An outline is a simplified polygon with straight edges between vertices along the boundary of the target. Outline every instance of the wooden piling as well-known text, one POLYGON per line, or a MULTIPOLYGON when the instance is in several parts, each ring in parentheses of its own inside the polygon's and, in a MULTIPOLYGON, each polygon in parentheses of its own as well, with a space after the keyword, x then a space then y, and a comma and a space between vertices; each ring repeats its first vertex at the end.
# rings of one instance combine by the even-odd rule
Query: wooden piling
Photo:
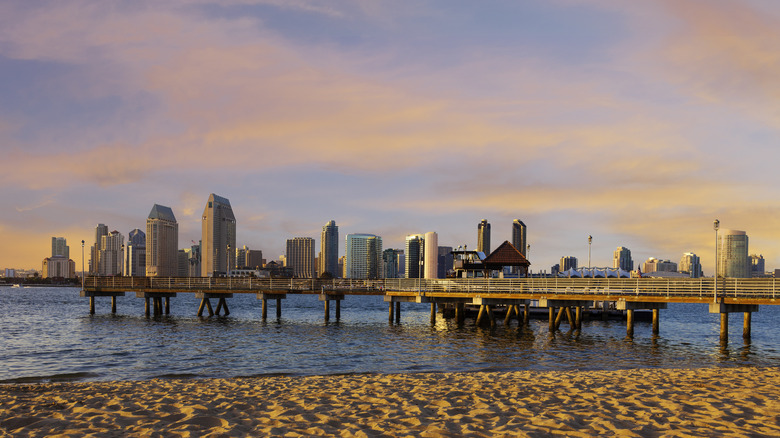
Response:
POLYGON ((276 315, 277 319, 280 319, 282 315, 281 298, 277 298, 276 301, 276 315))
POLYGON ((394 320, 394 304, 391 300, 391 302, 389 302, 389 323, 391 323, 392 324, 394 320))
POLYGON ((458 324, 462 324, 465 318, 464 313, 464 307, 463 303, 456 303, 455 306, 455 313, 456 323, 458 324))
POLYGON ((658 309, 653 309, 652 312, 652 331, 653 335, 658 335, 660 331, 659 329, 660 321, 659 323, 660 310, 658 309))
MULTIPOLYGON (((205 306, 206 302, 206 298, 202 298, 197 312, 197 316, 200 317, 202 316, 205 306)), ((148 300, 147 298, 147 302, 148 304, 148 300)))
POLYGON ((394 304, 396 304, 395 315, 395 320, 396 324, 399 324, 400 323, 401 313, 401 302, 399 301, 394 304))
POLYGON ((341 312, 340 303, 341 302, 340 300, 336 300, 336 306, 335 313, 336 321, 340 321, 341 312))
POLYGON ((552 305, 548 307, 548 311, 549 331, 554 333, 555 329, 555 309, 552 305))
POLYGON ((329 321, 330 315, 330 300, 325 299, 324 302, 324 317, 326 322, 329 321))
POLYGON ((478 315, 476 322, 477 327, 478 326, 481 324, 483 317, 485 313, 485 305, 480 305, 480 307, 478 315))
POLYGON ((530 315, 530 305, 531 304, 528 303, 524 304, 523 320, 523 324, 525 325, 529 325, 530 315))
POLYGON ((627 314, 627 337, 629 338, 633 338, 634 334, 634 310, 632 309, 628 309, 626 310, 627 314))
POLYGON ((743 338, 748 339, 752 338, 751 337, 751 325, 752 313, 750 312, 744 312, 743 327, 743 338))
POLYGON ((496 323, 492 308, 490 305, 486 305, 485 307, 489 322, 491 327, 495 327, 496 323))
POLYGON ((206 307, 209 313, 209 316, 213 316, 214 315, 214 311, 211 304, 209 299, 205 297, 205 301, 206 307))
POLYGON ((435 324, 436 322, 436 303, 432 303, 434 302, 430 303, 430 322, 431 324, 435 324))
POLYGON ((728 342, 728 313, 723 311, 720 315, 720 338, 721 342, 728 342))
POLYGON ((583 310, 582 306, 577 305, 575 309, 575 328, 579 331, 582 327, 582 310, 583 310))
POLYGON ((514 305, 507 305, 506 313, 504 321, 504 325, 507 326, 511 323, 511 320, 514 309, 514 305))
POLYGON ((226 299, 227 298, 220 298, 224 311, 224 316, 228 316, 230 313, 226 299))
POLYGON ((89 299, 90 310, 90 314, 95 314, 95 298, 94 296, 90 296, 89 299))
POLYGON ((224 301, 224 298, 219 298, 218 301, 217 307, 215 312, 218 316, 220 313, 220 312, 222 309, 224 301))
POLYGON ((165 314, 168 315, 170 314, 170 297, 165 297, 165 314))
POLYGON ((150 299, 147 295, 145 298, 145 314, 147 317, 150 316, 150 299))
POLYGON ((602 304, 602 321, 607 321, 609 318, 609 314, 608 303, 607 301, 603 301, 602 304))
POLYGON ((571 329, 574 329, 576 325, 575 324, 574 319, 572 315, 571 309, 569 306, 565 306, 565 311, 569 325, 571 329))
POLYGON ((117 313, 116 304, 116 296, 113 296, 111 297, 112 301, 112 314, 116 314, 117 313))
POLYGON ((561 307, 558 312, 554 322, 554 330, 558 330, 564 314, 564 311, 565 307, 561 307))
POLYGON ((267 300, 266 298, 262 298, 262 319, 265 320, 267 319, 267 300))

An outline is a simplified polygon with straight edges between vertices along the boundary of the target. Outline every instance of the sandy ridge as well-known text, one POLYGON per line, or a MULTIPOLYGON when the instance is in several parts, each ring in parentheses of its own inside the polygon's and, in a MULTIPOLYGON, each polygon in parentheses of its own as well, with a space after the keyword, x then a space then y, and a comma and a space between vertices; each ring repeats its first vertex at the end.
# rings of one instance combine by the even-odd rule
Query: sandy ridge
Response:
POLYGON ((0 385, 0 434, 15 436, 163 436, 465 436, 594 436, 599 435, 642 436, 780 436, 780 368, 714 368, 687 370, 646 369, 613 371, 454 373, 166 380, 0 385))

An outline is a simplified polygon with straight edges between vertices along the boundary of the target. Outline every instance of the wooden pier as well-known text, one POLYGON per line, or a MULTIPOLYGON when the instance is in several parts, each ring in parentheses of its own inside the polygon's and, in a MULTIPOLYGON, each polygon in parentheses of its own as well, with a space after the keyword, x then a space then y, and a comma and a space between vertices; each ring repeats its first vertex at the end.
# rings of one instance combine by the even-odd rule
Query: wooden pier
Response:
POLYGON ((350 295, 378 295, 389 303, 389 322, 400 322, 401 303, 429 304, 431 308, 431 323, 436 322, 436 308, 453 310, 456 321, 461 325, 465 318, 465 306, 480 306, 476 323, 496 325, 495 310, 498 306, 505 311, 504 324, 509 324, 513 318, 527 325, 530 305, 548 309, 549 330, 556 331, 565 319, 571 329, 581 329, 584 310, 599 309, 606 315, 609 310, 625 311, 627 337, 633 337, 635 310, 651 310, 653 334, 660 332, 660 311, 667 308, 668 303, 696 303, 709 304, 709 312, 721 315, 721 341, 728 341, 728 313, 744 313, 743 337, 750 338, 752 313, 758 311, 759 305, 779 305, 780 293, 774 279, 718 279, 717 286, 712 278, 689 279, 543 278, 499 279, 392 279, 370 280, 340 279, 239 278, 119 277, 88 277, 80 296, 90 297, 90 313, 95 314, 95 297, 112 297, 112 312, 116 313, 116 297, 135 291, 136 297, 145 299, 145 314, 170 314, 170 299, 181 293, 195 293, 201 302, 196 314, 201 317, 206 310, 209 316, 230 313, 227 300, 235 294, 254 293, 262 303, 262 318, 267 319, 267 300, 275 301, 277 319, 282 316, 282 301, 290 294, 316 294, 324 304, 324 318, 329 321, 331 301, 335 302, 335 319, 340 320, 340 302, 350 295), (211 304, 211 299, 219 300, 215 311, 211 304))

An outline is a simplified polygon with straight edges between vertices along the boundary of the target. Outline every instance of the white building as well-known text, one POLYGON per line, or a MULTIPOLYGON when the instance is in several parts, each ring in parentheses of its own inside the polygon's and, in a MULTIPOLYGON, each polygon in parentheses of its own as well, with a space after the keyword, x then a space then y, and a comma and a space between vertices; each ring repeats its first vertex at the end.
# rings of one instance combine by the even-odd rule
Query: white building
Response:
POLYGON ((357 279, 378 279, 383 278, 383 259, 382 238, 372 234, 348 234, 346 238, 346 252, 344 265, 345 277, 357 279))
POLYGON ((749 278, 752 276, 751 269, 751 262, 748 253, 748 237, 745 231, 733 230, 722 230, 718 235, 718 251, 717 272, 719 277, 740 278, 749 278))

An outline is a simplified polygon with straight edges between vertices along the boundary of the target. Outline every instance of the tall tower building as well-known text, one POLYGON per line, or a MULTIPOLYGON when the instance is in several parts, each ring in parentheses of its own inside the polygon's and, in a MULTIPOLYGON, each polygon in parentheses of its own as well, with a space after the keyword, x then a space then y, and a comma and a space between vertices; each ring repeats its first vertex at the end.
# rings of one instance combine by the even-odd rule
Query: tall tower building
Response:
POLYGON ((578 269, 578 261, 576 257, 572 256, 565 256, 561 257, 559 267, 560 272, 564 272, 570 269, 578 269))
POLYGON ((424 254, 424 239, 422 235, 418 234, 414 234, 406 236, 405 248, 404 255, 405 255, 404 270, 404 278, 422 278, 421 265, 421 261, 424 254))
POLYGON ((378 236, 370 234, 348 234, 346 238, 346 256, 344 264, 345 278, 364 279, 378 279, 383 277, 383 259, 382 238, 378 236))
POLYGON ((236 220, 229 199, 211 193, 202 216, 201 266, 202 276, 207 277, 227 274, 229 267, 235 265, 234 261, 236 244, 236 220))
POLYGON ((434 279, 438 278, 438 255, 439 251, 438 240, 438 236, 436 232, 427 232, 424 236, 424 257, 423 261, 424 273, 424 278, 429 279, 434 279))
POLYGON ((314 252, 315 240, 309 237, 297 237, 286 241, 286 266, 292 268, 294 277, 299 278, 315 278, 314 252))
POLYGON ((680 273, 689 274, 691 278, 700 278, 702 275, 702 269, 699 257, 695 253, 684 253, 680 261, 678 269, 680 273))
POLYGON ((178 266, 178 224, 170 207, 154 204, 146 223, 146 276, 158 276, 163 277, 179 275, 178 266))
POLYGON ((97 224, 95 231, 95 236, 96 234, 95 243, 91 248, 90 267, 90 273, 93 275, 101 275, 99 272, 99 268, 100 264, 99 260, 102 240, 102 237, 108 234, 108 227, 104 224, 97 224))
POLYGON ((404 252, 396 249, 387 249, 383 251, 384 273, 384 278, 400 278, 399 267, 399 256, 404 252))
POLYGON ((746 232, 737 230, 722 230, 718 235, 718 276, 722 277, 739 278, 749 278, 752 276, 751 271, 751 263, 748 254, 748 237, 746 232))
POLYGON ((115 230, 101 237, 100 249, 98 253, 98 275, 105 276, 112 276, 121 275, 122 271, 122 249, 124 242, 124 237, 117 231, 115 230))
POLYGON ((146 235, 141 229, 134 229, 129 234, 124 259, 123 275, 128 276, 145 276, 146 270, 146 235))
POLYGON ((338 227, 334 220, 330 220, 322 229, 321 237, 320 264, 319 272, 324 273, 328 272, 335 278, 340 277, 338 270, 338 260, 339 256, 338 245, 338 227))
POLYGON ((751 273, 752 277, 761 277, 765 276, 765 260, 763 255, 750 254, 751 269, 751 273))
POLYGON ((69 259, 69 248, 66 242, 66 239, 62 237, 52 237, 52 250, 51 255, 52 257, 61 256, 69 259))
POLYGON ((515 219, 512 224, 512 245, 523 254, 523 255, 527 257, 527 247, 528 243, 527 238, 527 231, 526 226, 520 219, 515 219))
POLYGON ((478 238, 477 251, 485 253, 487 256, 490 252, 490 229, 491 227, 487 220, 488 219, 483 219, 478 225, 478 238))
POLYGON ((623 247, 618 247, 615 251, 613 257, 613 268, 617 268, 621 269, 625 271, 632 271, 634 265, 630 249, 623 247))

